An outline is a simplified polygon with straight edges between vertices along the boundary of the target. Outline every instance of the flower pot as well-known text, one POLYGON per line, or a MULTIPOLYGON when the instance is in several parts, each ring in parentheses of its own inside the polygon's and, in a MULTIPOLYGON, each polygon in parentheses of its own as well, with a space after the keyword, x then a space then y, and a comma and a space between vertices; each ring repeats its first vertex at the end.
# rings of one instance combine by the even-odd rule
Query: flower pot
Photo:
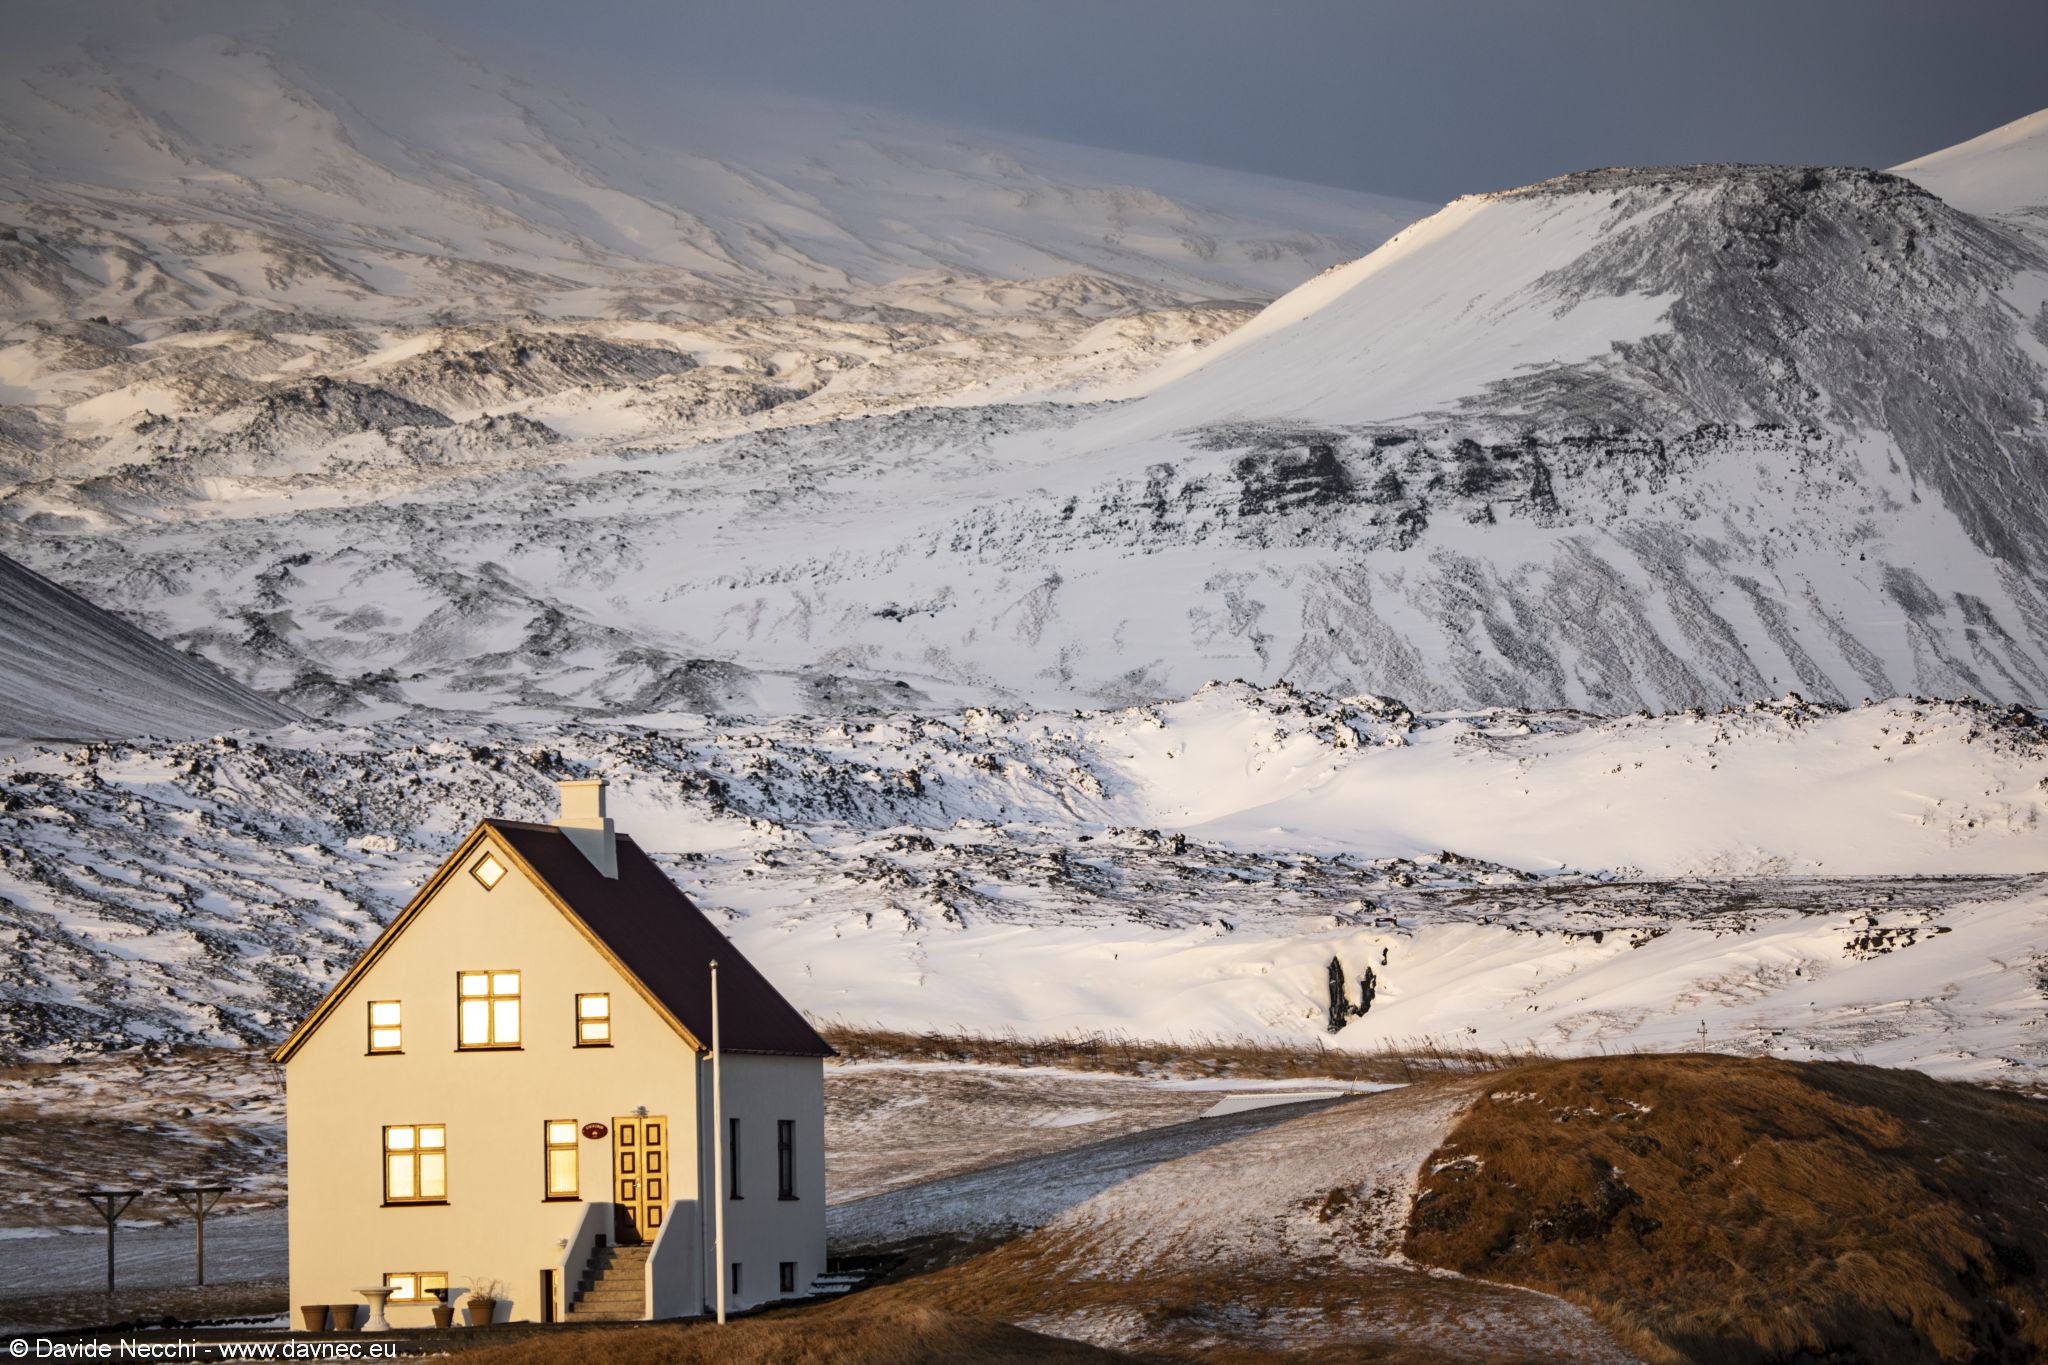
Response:
POLYGON ((437 1329, 446 1329, 452 1326, 455 1310, 454 1306, 444 1303, 437 1303, 431 1307, 434 1324, 437 1329))
POLYGON ((333 1329, 337 1331, 354 1331, 356 1324, 356 1312, 361 1305, 352 1303, 330 1305, 333 1329))
POLYGON ((316 1333, 326 1330, 329 1316, 329 1308, 326 1304, 299 1305, 305 1332, 316 1333))
POLYGON ((497 1306, 497 1300, 493 1298, 472 1297, 467 1300, 470 1317, 470 1326, 479 1327, 491 1325, 497 1306))

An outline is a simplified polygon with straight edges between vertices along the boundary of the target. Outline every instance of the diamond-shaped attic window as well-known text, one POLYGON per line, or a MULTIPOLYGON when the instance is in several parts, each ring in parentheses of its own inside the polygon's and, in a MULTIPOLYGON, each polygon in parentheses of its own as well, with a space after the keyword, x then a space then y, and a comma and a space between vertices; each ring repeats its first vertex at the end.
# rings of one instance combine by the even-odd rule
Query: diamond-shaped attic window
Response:
POLYGON ((493 889, 506 874, 506 869, 491 853, 487 853, 471 867, 471 873, 487 890, 493 889))

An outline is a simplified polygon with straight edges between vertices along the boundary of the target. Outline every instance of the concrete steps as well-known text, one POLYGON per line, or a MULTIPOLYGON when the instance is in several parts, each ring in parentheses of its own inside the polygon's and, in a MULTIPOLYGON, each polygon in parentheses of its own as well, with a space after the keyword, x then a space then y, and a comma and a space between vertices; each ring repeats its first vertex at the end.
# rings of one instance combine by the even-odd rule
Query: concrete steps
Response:
POLYGON ((814 1297, 839 1295, 849 1292, 865 1283, 869 1276, 858 1273, 836 1272, 819 1274, 812 1282, 809 1293, 814 1297))
POLYGON ((645 1283, 646 1263, 652 1248, 644 1245, 623 1247, 606 1244, 594 1248, 567 1309, 567 1319, 571 1322, 614 1322, 643 1320, 646 1316, 645 1283))

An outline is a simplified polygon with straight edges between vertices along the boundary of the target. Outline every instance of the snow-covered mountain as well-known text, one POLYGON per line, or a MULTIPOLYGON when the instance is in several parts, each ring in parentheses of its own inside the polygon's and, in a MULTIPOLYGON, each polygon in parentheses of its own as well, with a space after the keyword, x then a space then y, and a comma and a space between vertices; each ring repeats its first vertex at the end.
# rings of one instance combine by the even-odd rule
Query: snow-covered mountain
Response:
MULTIPOLYGON (((26 559, 296 704, 335 714, 388 715, 414 705, 528 715, 803 709, 889 698, 1091 704, 1169 697, 1230 676, 1387 693, 1432 708, 1509 703, 1613 713, 1719 704, 1787 691, 1840 702, 1912 692, 2032 702, 2048 696, 2048 254, 2026 235, 1881 172, 1753 166, 1593 172, 1456 203, 1360 260, 1317 277, 1217 343, 1180 352, 1154 316, 1116 317, 1007 361, 1019 402, 948 388, 944 406, 915 403, 925 349, 846 369, 784 369, 682 327, 585 337, 495 343, 470 332, 368 354, 322 390, 274 382, 255 397, 222 383, 213 408, 117 418, 74 475, 25 480, 3 497, 26 559), (631 412, 704 402, 736 412, 682 440, 629 425, 631 412), (630 395, 595 400, 575 383, 580 365, 639 370, 630 395), (318 436, 303 458, 275 429, 318 436)), ((168 378, 75 403, 72 422, 161 400, 168 378)), ((51 333, 15 349, 22 360, 96 343, 51 333)))
POLYGON ((0 219, 7 231, 0 297, 10 314, 45 318, 304 315, 361 319, 713 316, 821 290, 862 295, 886 286, 1093 275, 1193 298, 1269 296, 1391 234, 1425 206, 1252 176, 932 124, 908 117, 684 80, 630 107, 592 103, 477 60, 391 8, 278 7, 222 32, 188 8, 120 5, 45 12, 13 35, 0 64, 0 219))
POLYGON ((1620 714, 1796 692, 1839 702, 1911 692, 2034 702, 2048 696, 2048 248, 2026 228, 2026 206, 2046 200, 2038 118, 1904 168, 1959 203, 1879 171, 1728 166, 1598 171, 1460 201, 1250 316, 1244 302, 1392 232, 1404 206, 731 92, 677 90, 672 123, 619 124, 557 91, 499 75, 387 17, 356 31, 310 12, 224 38, 159 19, 8 58, 6 176, 17 321, 0 367, 0 535, 18 558, 300 708, 365 718, 424 707, 533 717, 998 700, 1081 706, 1171 697, 1232 675, 1394 695, 1427 708, 1513 703, 1620 714), (111 256, 73 236, 88 219, 129 242, 111 256))
POLYGON ((1871 171, 1733 166, 1601 171, 1461 201, 1401 232, 1402 205, 844 111, 681 90, 675 129, 626 123, 383 26, 356 36, 313 12, 224 38, 151 15, 131 33, 4 59, 0 270, 0 544, 26 564, 319 722, 265 736, 10 747, 0 758, 0 926, 17 964, 0 1051, 49 1057, 144 1039, 270 1040, 330 981, 471 819, 546 812, 554 777, 601 772, 616 782, 621 821, 818 1013, 907 1025, 1295 1034, 1326 1028, 1329 961, 1377 994, 1343 1039, 1673 1045, 1711 1017, 1717 1042, 2020 1076, 2041 1065, 2043 741, 2025 702, 2048 700, 2048 513, 2042 512, 2048 253, 2030 229, 2031 134, 1915 164, 1926 183, 1871 171))
POLYGON ((288 710, 242 687, 205 663, 170 649, 130 624, 0 555, 0 737, 93 738, 151 735, 178 737, 246 728, 267 729, 299 719, 288 710))
POLYGON ((1896 173, 1908 178, 1954 206, 1974 214, 1992 216, 2040 236, 2048 236, 2048 109, 2021 118, 1965 142, 1894 167, 1896 173))

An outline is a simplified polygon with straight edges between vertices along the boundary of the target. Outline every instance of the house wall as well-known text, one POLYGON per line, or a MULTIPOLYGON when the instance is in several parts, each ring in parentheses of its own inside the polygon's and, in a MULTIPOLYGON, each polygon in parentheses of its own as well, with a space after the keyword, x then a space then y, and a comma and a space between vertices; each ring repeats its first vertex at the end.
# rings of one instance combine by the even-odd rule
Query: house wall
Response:
MULTIPOLYGON (((457 1301, 478 1278, 497 1278, 507 1286, 498 1321, 540 1319, 540 1271, 557 1266, 586 1213, 586 1203, 545 1201, 543 1123, 549 1119, 604 1122, 638 1111, 670 1118, 671 1199, 697 1199, 698 1070, 692 1048, 615 971, 583 933, 515 869, 489 892, 467 873, 482 846, 473 850, 287 1064, 291 1297, 295 1304, 362 1302, 355 1290, 397 1270, 447 1271, 457 1301), (519 1051, 462 1052, 456 1049, 456 977, 459 970, 520 970, 523 1045, 519 1051), (447 1204, 383 1206, 383 1126, 444 1123, 448 1133, 447 1204), (574 996, 595 990, 611 994, 614 1046, 575 1048, 574 996), (404 1003, 404 1053, 367 1055, 367 1002, 388 999, 404 1003)), ((579 1176, 583 1201, 611 1202, 611 1139, 580 1141, 579 1176)), ((400 1328, 430 1323, 427 1306, 392 1305, 390 1319, 400 1328)), ((687 1283, 705 1281, 700 1259, 663 1257, 687 1283)), ((510 869, 515 860, 500 846, 497 857, 510 869)))
MULTIPOLYGON (((739 1199, 730 1198, 730 1180, 721 1183, 719 1194, 726 1199, 726 1250, 724 1275, 734 1261, 742 1266, 740 1291, 727 1297, 730 1310, 788 1297, 779 1290, 779 1265, 786 1260, 796 1262, 796 1295, 806 1294, 826 1262, 823 1066, 821 1059, 730 1053, 723 1061, 723 1119, 740 1119, 739 1199), (795 1121, 796 1199, 779 1198, 777 1120, 795 1121)), ((706 1281, 707 1302, 715 1292, 715 1282, 706 1281)), ((710 1087, 709 1063, 703 1065, 704 1085, 710 1087)), ((707 1102, 704 1141, 709 1142, 707 1102)))

